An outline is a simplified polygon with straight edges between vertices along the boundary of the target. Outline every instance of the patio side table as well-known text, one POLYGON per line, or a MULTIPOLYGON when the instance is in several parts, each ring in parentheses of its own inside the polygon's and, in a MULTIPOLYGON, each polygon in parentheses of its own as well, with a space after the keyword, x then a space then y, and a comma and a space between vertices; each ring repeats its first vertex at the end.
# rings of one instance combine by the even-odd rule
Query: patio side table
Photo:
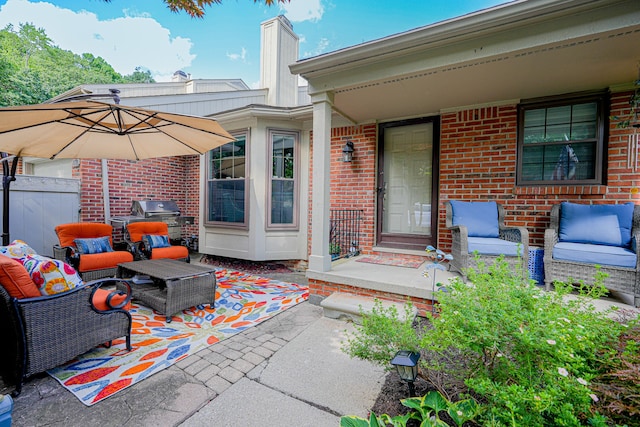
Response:
POLYGON ((537 282, 539 286, 544 284, 544 249, 540 247, 529 246, 529 258, 528 263, 529 277, 537 282))
POLYGON ((209 304, 214 306, 216 285, 215 268, 202 265, 196 265, 170 259, 136 261, 119 264, 117 274, 118 278, 133 278, 132 291, 132 297, 162 314, 166 315, 167 322, 171 322, 171 317, 183 310, 201 304, 209 304), (148 276, 148 280, 135 280, 142 276, 148 276))

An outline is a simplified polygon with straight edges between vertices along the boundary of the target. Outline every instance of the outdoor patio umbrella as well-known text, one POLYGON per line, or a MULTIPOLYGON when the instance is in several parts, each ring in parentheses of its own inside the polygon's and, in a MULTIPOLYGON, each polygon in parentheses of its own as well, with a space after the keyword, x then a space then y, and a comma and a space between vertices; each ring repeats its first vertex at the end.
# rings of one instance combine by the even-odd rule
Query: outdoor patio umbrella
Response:
POLYGON ((0 152, 12 155, 3 155, 3 245, 9 244, 9 192, 10 182, 14 181, 17 162, 20 157, 25 156, 53 159, 60 158, 117 159, 137 160, 158 157, 203 154, 210 150, 235 140, 214 119, 162 112, 116 104, 119 100, 114 92, 115 104, 91 100, 64 101, 56 103, 0 108, 0 152))

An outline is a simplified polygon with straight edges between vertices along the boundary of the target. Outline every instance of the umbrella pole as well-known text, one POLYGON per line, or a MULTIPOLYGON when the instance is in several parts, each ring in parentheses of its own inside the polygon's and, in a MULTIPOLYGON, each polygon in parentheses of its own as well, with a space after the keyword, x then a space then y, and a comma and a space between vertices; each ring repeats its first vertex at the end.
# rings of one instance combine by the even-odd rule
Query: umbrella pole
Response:
POLYGON ((3 179, 3 221, 2 244, 4 247, 10 244, 9 223, 9 194, 11 182, 16 180, 15 175, 19 158, 18 156, 14 156, 9 157, 6 153, 2 153, 3 179), (12 158, 13 157, 13 162, 10 168, 9 162, 12 158))

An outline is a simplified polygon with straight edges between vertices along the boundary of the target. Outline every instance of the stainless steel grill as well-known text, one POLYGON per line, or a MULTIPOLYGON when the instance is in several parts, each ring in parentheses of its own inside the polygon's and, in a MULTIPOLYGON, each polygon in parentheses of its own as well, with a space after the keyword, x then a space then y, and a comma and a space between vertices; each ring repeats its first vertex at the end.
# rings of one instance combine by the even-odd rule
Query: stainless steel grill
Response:
POLYGON ((111 225, 115 228, 121 228, 124 232, 127 224, 134 222, 147 221, 159 221, 167 223, 169 236, 171 240, 182 240, 182 226, 194 223, 194 217, 182 216, 179 208, 176 202, 171 200, 157 201, 159 200, 141 200, 132 202, 131 211, 131 215, 127 216, 111 217, 111 225))

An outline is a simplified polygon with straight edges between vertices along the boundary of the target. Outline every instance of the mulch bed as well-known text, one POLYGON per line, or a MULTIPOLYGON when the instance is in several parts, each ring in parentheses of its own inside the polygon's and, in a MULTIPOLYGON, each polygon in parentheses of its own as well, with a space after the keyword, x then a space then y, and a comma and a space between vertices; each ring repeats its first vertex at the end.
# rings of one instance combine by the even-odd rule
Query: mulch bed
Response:
MULTIPOLYGON (((409 408, 401 404, 401 400, 409 397, 409 388, 407 383, 401 379, 396 371, 390 371, 387 375, 380 393, 371 411, 377 415, 388 414, 392 416, 405 414, 409 412, 409 408)), ((414 384, 416 396, 423 396, 435 388, 421 378, 418 378, 414 384)))
POLYGON ((271 261, 252 261, 218 256, 210 255, 203 255, 200 262, 231 270, 240 271, 255 275, 274 273, 288 273, 294 271, 283 264, 271 261))

